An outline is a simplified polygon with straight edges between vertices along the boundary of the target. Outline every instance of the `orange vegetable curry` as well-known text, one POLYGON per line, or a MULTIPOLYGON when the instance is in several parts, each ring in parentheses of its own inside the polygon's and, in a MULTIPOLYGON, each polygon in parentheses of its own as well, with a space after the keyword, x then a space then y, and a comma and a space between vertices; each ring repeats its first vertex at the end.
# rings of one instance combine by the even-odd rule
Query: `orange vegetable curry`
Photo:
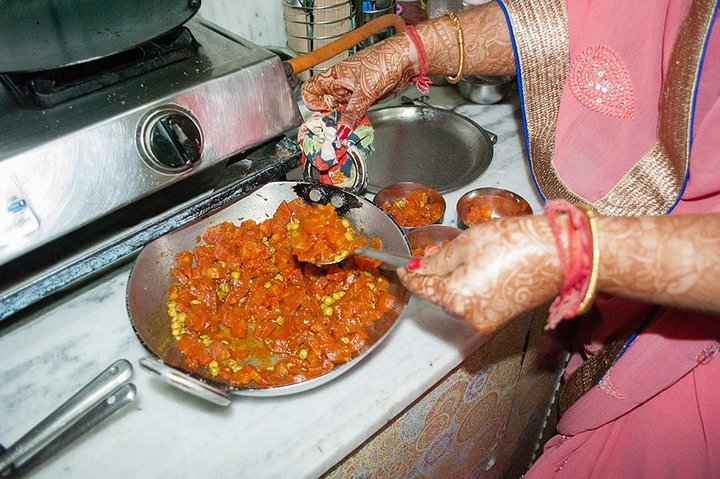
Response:
POLYGON ((396 299, 389 290, 390 282, 375 269, 376 263, 363 262, 363 258, 350 258, 339 264, 321 268, 298 260, 295 250, 308 255, 325 254, 334 247, 347 247, 345 235, 349 226, 343 223, 332 206, 308 205, 299 199, 280 204, 272 218, 259 224, 249 219, 238 225, 227 222, 210 227, 203 236, 204 243, 178 255, 172 273, 177 281, 170 288, 167 304, 171 331, 189 369, 206 368, 210 375, 236 386, 248 385, 265 387, 295 383, 319 376, 348 361, 368 347, 367 327, 391 310, 396 299), (321 229, 326 245, 306 244, 315 228, 321 229), (308 228, 307 235, 294 236, 293 232, 308 228), (336 221, 343 227, 327 227, 336 221))
POLYGON ((412 248, 412 256, 420 258, 421 257, 429 256, 436 253, 450 242, 446 239, 439 243, 435 243, 429 244, 425 246, 412 248))
POLYGON ((399 225, 403 227, 417 227, 432 224, 438 220, 442 215, 442 206, 438 203, 429 200, 427 193, 420 191, 414 191, 405 196, 392 202, 388 201, 384 201, 381 208, 396 220, 399 225))
POLYGON ((482 204, 473 204, 470 208, 466 217, 466 224, 470 226, 481 224, 485 222, 489 221, 493 219, 493 215, 491 206, 486 203, 482 204))
POLYGON ((287 225, 289 243, 291 250, 300 261, 317 264, 336 261, 346 257, 357 248, 366 244, 366 238, 357 235, 347 219, 340 219, 333 204, 321 205, 310 205, 300 202, 295 207, 292 221, 287 225))

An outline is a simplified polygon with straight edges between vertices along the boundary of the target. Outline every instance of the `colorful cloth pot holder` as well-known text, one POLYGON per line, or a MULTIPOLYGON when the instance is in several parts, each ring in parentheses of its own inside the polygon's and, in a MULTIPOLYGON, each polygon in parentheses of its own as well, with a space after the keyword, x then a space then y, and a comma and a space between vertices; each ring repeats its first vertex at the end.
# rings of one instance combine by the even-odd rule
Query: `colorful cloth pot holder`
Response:
POLYGON ((363 118, 357 128, 351 132, 343 139, 338 133, 337 125, 341 110, 337 109, 329 113, 314 112, 310 117, 300 128, 298 135, 298 142, 301 148, 301 161, 303 165, 308 161, 319 171, 319 178, 322 183, 342 186, 354 177, 354 161, 348 161, 349 157, 347 153, 348 149, 353 148, 365 160, 373 150, 374 131, 367 117, 363 118))

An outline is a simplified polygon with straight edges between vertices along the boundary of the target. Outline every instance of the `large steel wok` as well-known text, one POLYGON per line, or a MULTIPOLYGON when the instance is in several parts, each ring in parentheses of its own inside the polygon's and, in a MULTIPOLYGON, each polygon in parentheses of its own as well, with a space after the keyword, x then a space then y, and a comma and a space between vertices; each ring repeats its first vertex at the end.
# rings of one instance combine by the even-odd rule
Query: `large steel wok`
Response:
POLYGON ((0 29, 0 44, 4 48, 0 58, 0 72, 39 71, 79 64, 127 50, 157 37, 182 24, 196 14, 201 4, 201 0, 126 0, 122 2, 95 0, 55 1, 51 0, 6 0, 1 2, 0 29))
POLYGON ((236 387, 213 379, 205 372, 185 368, 171 332, 167 308, 168 291, 173 279, 170 272, 178 253, 193 248, 197 243, 196 239, 211 225, 226 221, 238 222, 249 219, 259 222, 271 217, 282 201, 290 201, 299 197, 310 203, 333 203, 342 217, 347 218, 361 234, 381 237, 385 251, 409 256, 410 251, 406 238, 393 220, 368 200, 335 187, 303 182, 273 182, 265 185, 249 195, 209 215, 176 230, 146 245, 140 253, 131 272, 127 288, 127 306, 132 326, 141 342, 160 362, 145 360, 140 364, 161 375, 163 379, 189 392, 221 404, 228 404, 227 393, 248 396, 273 396, 290 394, 314 388, 337 377, 359 363, 390 333, 409 300, 410 294, 405 290, 392 270, 384 270, 391 283, 391 290, 397 297, 395 307, 369 328, 368 348, 348 362, 338 366, 324 375, 295 384, 272 387, 236 387))

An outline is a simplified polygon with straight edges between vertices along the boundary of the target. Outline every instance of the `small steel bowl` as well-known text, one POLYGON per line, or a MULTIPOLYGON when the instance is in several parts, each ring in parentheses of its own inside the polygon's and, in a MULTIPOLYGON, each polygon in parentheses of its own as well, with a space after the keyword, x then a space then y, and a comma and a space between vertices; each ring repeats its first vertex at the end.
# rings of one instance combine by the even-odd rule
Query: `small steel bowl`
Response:
POLYGON ((494 104, 502 100, 508 92, 515 76, 469 76, 461 79, 458 85, 458 89, 461 95, 466 99, 474 103, 481 104, 494 104))
POLYGON ((407 196, 412 193, 417 191, 426 193, 428 197, 428 201, 440 204, 441 208, 441 213, 439 217, 431 223, 407 226, 401 224, 395 220, 406 234, 413 229, 431 224, 439 224, 443 222, 446 209, 446 203, 444 198, 438 191, 433 188, 423 184, 412 182, 401 182, 388 185, 377 192, 373 199, 373 204, 382 209, 382 206, 386 201, 393 202, 407 196))
POLYGON ((413 230, 407 234, 407 238, 414 256, 417 249, 424 249, 433 245, 440 247, 444 246, 447 241, 450 241, 463 231, 457 227, 437 224, 433 224, 426 226, 420 227, 413 230))
POLYGON ((530 205, 523 197, 511 191, 499 188, 486 187, 472 190, 464 194, 458 201, 456 207, 458 228, 465 229, 474 225, 467 222, 467 217, 472 206, 476 205, 481 206, 486 205, 490 207, 491 219, 534 214, 530 205))

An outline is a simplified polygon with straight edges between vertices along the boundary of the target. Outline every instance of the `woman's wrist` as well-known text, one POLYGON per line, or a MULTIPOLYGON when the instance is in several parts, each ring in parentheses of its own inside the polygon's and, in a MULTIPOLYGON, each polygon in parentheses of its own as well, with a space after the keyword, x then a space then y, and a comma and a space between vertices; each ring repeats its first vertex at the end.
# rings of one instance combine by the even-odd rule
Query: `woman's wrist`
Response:
MULTIPOLYGON (((496 2, 490 2, 456 14, 463 33, 465 47, 462 70, 465 75, 506 75, 515 73, 514 58, 508 25, 501 8, 496 2)), ((418 25, 417 29, 426 47, 428 54, 429 73, 440 75, 456 75, 459 70, 461 48, 458 39, 457 25, 449 18, 444 16, 429 20, 418 25)))
MULTIPOLYGON (((562 267, 555 240, 553 229, 546 215, 533 215, 514 218, 519 224, 521 237, 511 242, 516 245, 513 251, 508 251, 508 259, 513 265, 513 274, 532 278, 532 287, 528 289, 529 296, 525 299, 529 302, 524 307, 535 307, 548 302, 560 293, 564 280, 562 267), (519 264, 516 262, 515 255, 523 257, 519 264)), ((565 217, 561 217, 557 220, 563 232, 567 221, 565 217)), ((563 244, 567 243, 566 238, 562 238, 563 244)))
POLYGON ((396 62, 398 67, 402 72, 403 83, 407 83, 419 73, 418 53, 415 46, 407 33, 404 33, 385 40, 383 42, 393 42, 393 54, 397 56, 396 62))
POLYGON ((599 289, 607 293, 643 301, 707 311, 720 311, 720 270, 717 266, 717 259, 720 255, 720 214, 682 215, 651 217, 604 217, 599 219, 598 228, 600 244, 599 289))
POLYGON ((428 59, 426 50, 422 39, 413 25, 408 25, 405 30, 405 34, 410 41, 409 57, 414 67, 414 71, 415 75, 412 81, 415 85, 419 93, 424 95, 429 94, 432 82, 428 74, 428 59))
POLYGON ((439 17, 427 21, 417 26, 417 30, 425 45, 428 59, 428 73, 438 75, 450 75, 456 72, 460 56, 460 50, 454 25, 447 17, 439 17))
POLYGON ((411 37, 407 30, 403 34, 407 43, 408 43, 407 52, 408 52, 407 57, 409 61, 413 68, 414 75, 420 75, 420 60, 417 47, 411 37))

